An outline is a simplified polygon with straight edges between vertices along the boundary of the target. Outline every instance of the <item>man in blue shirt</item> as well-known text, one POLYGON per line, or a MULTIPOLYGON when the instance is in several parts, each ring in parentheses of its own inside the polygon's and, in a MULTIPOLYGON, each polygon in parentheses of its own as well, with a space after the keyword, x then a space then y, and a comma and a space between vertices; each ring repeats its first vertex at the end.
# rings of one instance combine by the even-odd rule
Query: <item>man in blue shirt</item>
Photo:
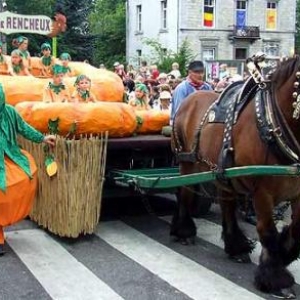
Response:
POLYGON ((212 90, 212 87, 207 83, 203 81, 204 73, 204 65, 202 61, 192 61, 188 67, 188 75, 186 79, 178 85, 174 91, 172 98, 171 120, 170 122, 172 126, 174 118, 181 104, 187 96, 196 91, 201 90, 212 90))

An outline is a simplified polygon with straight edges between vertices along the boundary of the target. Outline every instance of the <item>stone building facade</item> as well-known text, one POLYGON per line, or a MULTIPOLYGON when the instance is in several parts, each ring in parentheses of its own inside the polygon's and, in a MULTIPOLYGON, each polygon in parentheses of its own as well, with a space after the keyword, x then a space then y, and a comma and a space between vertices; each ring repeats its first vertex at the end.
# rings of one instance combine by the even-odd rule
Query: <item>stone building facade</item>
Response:
POLYGON ((176 52, 184 40, 187 39, 197 59, 201 59, 205 61, 214 60, 242 60, 258 51, 264 51, 270 56, 278 57, 284 55, 289 55, 293 53, 294 46, 296 15, 296 0, 176 0, 127 0, 127 61, 136 62, 137 58, 146 58, 151 56, 151 49, 142 41, 146 38, 156 39, 166 48, 176 52))

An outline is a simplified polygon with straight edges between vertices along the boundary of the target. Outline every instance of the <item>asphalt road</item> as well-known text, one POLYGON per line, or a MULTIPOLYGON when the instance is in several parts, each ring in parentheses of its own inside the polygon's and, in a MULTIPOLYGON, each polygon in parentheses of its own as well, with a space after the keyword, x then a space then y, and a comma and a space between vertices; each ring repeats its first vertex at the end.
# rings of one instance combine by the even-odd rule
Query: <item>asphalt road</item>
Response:
MULTIPOLYGON (((111 199, 103 203, 101 220, 94 235, 80 237, 76 240, 59 238, 40 228, 28 219, 6 230, 7 238, 6 255, 0 258, 0 300, 46 300, 50 299, 65 300, 119 299, 134 300, 157 300, 216 299, 220 300, 271 299, 268 295, 257 292, 253 286, 253 275, 259 254, 259 243, 251 257, 252 263, 246 265, 231 262, 222 250, 220 215, 218 206, 214 205, 211 211, 205 218, 195 219, 198 231, 195 245, 184 246, 171 240, 169 236, 169 223, 174 207, 174 202, 163 198, 151 198, 149 211, 140 199, 111 199)), ((299 262, 295 262, 290 268, 296 278, 296 292, 300 296, 300 273, 299 262)), ((250 237, 256 238, 255 227, 242 221, 242 226, 250 237)))

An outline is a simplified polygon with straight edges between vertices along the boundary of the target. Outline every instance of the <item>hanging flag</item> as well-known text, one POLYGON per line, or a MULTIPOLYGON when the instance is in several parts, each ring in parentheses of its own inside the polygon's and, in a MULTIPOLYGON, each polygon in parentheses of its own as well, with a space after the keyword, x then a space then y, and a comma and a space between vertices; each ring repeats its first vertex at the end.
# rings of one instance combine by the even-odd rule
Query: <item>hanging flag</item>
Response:
POLYGON ((266 29, 276 29, 277 12, 276 9, 267 9, 266 19, 267 17, 266 24, 266 29))
POLYGON ((237 29, 244 29, 244 28, 246 25, 246 11, 244 10, 237 10, 236 13, 236 25, 237 29))
POLYGON ((204 26, 207 27, 213 27, 214 25, 214 7, 208 6, 204 6, 204 26))

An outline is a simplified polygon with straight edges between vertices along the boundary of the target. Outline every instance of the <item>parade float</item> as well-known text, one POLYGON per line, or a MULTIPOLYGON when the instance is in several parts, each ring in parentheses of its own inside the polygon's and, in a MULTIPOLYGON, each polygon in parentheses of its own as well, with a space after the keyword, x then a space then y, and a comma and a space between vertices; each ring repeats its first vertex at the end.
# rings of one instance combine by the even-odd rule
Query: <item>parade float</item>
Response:
MULTIPOLYGON (((29 156, 34 180, 28 182, 28 178, 17 169, 6 164, 8 170, 7 181, 10 199, 3 193, 0 198, 0 228, 16 223, 27 215, 39 225, 59 236, 76 238, 81 234, 93 233, 100 218, 103 189, 108 170, 117 167, 133 168, 133 164, 140 163, 141 150, 144 161, 146 156, 148 161, 162 155, 164 151, 170 152, 169 138, 160 135, 162 127, 169 124, 169 113, 155 111, 137 111, 123 102, 124 90, 123 82, 114 72, 98 69, 86 63, 71 61, 69 65, 73 72, 73 76, 64 79, 64 84, 72 93, 75 89, 74 83, 78 75, 85 74, 91 79, 91 91, 98 101, 94 103, 46 103, 42 101, 45 88, 52 79, 41 76, 40 57, 31 57, 31 76, 8 76, 8 69, 2 66, 0 78, 6 97, 6 103, 14 106, 27 123, 44 134, 57 134, 56 148, 52 148, 20 138, 18 143, 34 157, 29 156), (20 199, 25 193, 28 197, 23 206, 19 207, 20 199), (36 185, 37 193, 33 202, 36 185)), ((41 16, 22 16, 7 11, 0 14, 2 21, 0 31, 5 33, 26 32, 42 34, 52 37, 65 30, 66 20, 62 14, 56 14, 54 20, 41 16), (22 28, 14 26, 16 19, 22 28), (33 26, 36 22, 42 26, 33 26)), ((6 61, 11 58, 6 56, 6 61)))

